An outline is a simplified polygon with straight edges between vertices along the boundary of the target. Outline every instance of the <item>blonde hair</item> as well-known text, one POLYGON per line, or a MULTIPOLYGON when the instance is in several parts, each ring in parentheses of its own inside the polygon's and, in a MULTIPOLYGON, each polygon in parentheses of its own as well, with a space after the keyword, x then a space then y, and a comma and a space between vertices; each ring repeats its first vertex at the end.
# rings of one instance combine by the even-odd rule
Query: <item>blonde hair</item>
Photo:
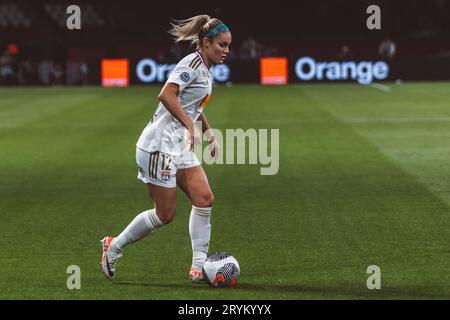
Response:
POLYGON ((223 23, 222 21, 216 18, 212 18, 207 15, 198 15, 187 19, 179 20, 174 20, 171 23, 172 30, 171 28, 168 33, 174 36, 174 42, 187 41, 191 41, 191 45, 196 45, 197 47, 201 46, 201 42, 208 32, 216 26, 223 23))

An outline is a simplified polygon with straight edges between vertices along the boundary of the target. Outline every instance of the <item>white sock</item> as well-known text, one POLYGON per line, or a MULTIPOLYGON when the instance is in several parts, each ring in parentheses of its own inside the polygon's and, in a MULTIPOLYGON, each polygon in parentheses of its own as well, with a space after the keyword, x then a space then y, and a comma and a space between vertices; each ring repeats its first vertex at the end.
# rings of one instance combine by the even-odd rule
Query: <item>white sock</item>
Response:
POLYGON ((122 232, 119 236, 115 237, 111 244, 111 249, 118 251, 123 250, 127 245, 136 241, 144 237, 149 234, 156 229, 164 225, 163 224, 157 215, 155 209, 151 209, 143 212, 136 216, 133 220, 122 232))
POLYGON ((211 233, 210 215, 213 207, 201 208, 192 205, 189 223, 189 231, 191 239, 193 254, 192 265, 197 269, 201 270, 204 263, 207 257, 208 252, 211 233))

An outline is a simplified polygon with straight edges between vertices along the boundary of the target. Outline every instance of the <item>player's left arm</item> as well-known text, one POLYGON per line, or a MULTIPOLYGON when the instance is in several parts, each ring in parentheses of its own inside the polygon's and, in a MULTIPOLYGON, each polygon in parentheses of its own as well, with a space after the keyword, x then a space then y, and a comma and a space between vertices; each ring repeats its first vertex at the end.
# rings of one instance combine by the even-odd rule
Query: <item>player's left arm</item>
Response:
POLYGON ((209 149, 211 157, 216 158, 217 158, 219 151, 219 147, 217 143, 215 138, 214 133, 211 128, 204 113, 205 112, 202 112, 198 119, 202 124, 202 132, 206 135, 208 142, 209 149))

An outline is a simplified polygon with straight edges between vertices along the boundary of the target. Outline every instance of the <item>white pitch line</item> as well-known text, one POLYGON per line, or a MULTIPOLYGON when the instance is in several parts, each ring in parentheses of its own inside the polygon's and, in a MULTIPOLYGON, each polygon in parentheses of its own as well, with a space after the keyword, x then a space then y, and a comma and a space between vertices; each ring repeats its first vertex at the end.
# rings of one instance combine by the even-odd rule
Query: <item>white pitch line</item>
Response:
POLYGON ((378 122, 382 123, 385 122, 389 122, 396 123, 394 122, 403 123, 412 122, 416 123, 425 122, 425 123, 430 122, 450 122, 450 117, 444 117, 431 117, 413 118, 415 117, 407 118, 374 118, 366 119, 368 118, 354 119, 349 119, 344 121, 347 123, 374 123, 378 122))
POLYGON ((377 83, 374 83, 370 84, 370 86, 376 89, 380 90, 384 92, 391 92, 391 87, 381 84, 377 83))

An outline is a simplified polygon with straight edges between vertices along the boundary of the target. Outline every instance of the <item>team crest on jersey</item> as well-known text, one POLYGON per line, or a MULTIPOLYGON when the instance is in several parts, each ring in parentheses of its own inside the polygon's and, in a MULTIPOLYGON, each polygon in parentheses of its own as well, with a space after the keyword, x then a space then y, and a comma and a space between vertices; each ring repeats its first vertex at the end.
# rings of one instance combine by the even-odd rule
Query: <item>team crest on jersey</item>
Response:
POLYGON ((166 182, 170 181, 170 171, 166 170, 162 170, 161 173, 161 180, 166 182))
POLYGON ((190 79, 190 77, 188 73, 186 72, 182 72, 180 75, 181 80, 184 82, 188 82, 190 79))

